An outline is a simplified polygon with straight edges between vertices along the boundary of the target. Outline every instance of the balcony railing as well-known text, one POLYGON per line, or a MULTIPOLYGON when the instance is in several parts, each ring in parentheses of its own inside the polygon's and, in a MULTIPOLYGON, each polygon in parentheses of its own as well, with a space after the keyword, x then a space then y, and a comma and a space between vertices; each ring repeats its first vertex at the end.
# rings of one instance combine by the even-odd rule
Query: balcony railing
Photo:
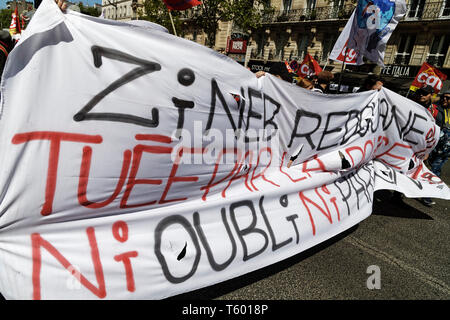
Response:
POLYGON ((407 21, 418 20, 423 20, 446 19, 450 19, 450 1, 431 2, 419 1, 420 2, 410 3, 407 6, 407 11, 403 19, 407 21))
POLYGON ((326 20, 347 19, 350 17, 355 7, 354 3, 340 7, 330 6, 321 7, 317 7, 313 9, 303 8, 304 9, 282 10, 274 11, 273 13, 265 15, 263 18, 263 23, 293 22, 317 20, 326 20))
POLYGON ((445 56, 444 54, 428 54, 427 60, 427 64, 428 63, 437 67, 442 67, 444 62, 445 56))
POLYGON ((411 57, 411 54, 409 53, 397 53, 395 57, 395 59, 394 64, 399 65, 408 65, 411 57))
MULTIPOLYGON (((288 22, 314 21, 330 20, 349 19, 355 8, 355 4, 350 4, 339 7, 329 6, 317 7, 313 9, 304 8, 300 9, 284 10, 273 11, 273 12, 264 16, 262 22, 266 24, 288 22)), ((433 2, 420 1, 413 3, 409 3, 407 6, 407 11, 404 17, 405 21, 419 20, 450 19, 450 0, 445 1, 433 2)))

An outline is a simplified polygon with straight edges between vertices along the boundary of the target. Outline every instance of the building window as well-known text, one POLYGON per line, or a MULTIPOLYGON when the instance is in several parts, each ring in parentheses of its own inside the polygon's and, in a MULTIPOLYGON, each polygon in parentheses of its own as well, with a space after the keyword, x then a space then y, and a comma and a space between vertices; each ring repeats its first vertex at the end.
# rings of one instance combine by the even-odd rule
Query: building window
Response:
POLYGON ((283 12, 286 13, 290 10, 291 10, 292 4, 292 0, 283 0, 283 12))
POLYGON ((326 62, 328 59, 329 54, 330 54, 337 39, 338 35, 334 34, 325 34, 324 37, 324 39, 322 43, 322 49, 323 47, 322 53, 321 62, 326 62))
POLYGON ((450 41, 450 35, 446 34, 448 35, 436 35, 433 40, 430 50, 430 53, 428 54, 427 61, 428 63, 437 67, 442 67, 449 47, 450 41))
POLYGON ((316 0, 307 0, 307 9, 311 10, 316 8, 316 0))
POLYGON ((330 19, 343 18, 344 16, 344 10, 345 0, 333 0, 332 5, 331 15, 329 17, 330 19))
POLYGON ((299 60, 303 60, 307 52, 308 46, 308 40, 309 38, 307 34, 303 34, 302 36, 298 38, 297 46, 298 48, 298 56, 299 60))
POLYGON ((421 18, 423 14, 424 4, 425 6, 425 0, 411 0, 410 5, 410 9, 408 15, 408 17, 413 18, 421 18))
POLYGON ((395 64, 405 65, 409 64, 413 49, 415 43, 416 37, 415 35, 402 35, 398 47, 397 53, 395 57, 395 64))
POLYGON ((450 0, 445 0, 443 3, 441 11, 441 16, 446 17, 450 16, 450 0))
POLYGON ((257 59, 263 59, 264 57, 264 52, 267 40, 268 40, 268 37, 266 33, 264 32, 258 36, 256 43, 257 45, 256 53, 255 55, 257 59))
POLYGON ((333 9, 338 10, 339 10, 343 9, 345 4, 345 0, 333 0, 333 9))
POLYGON ((284 38, 282 34, 281 33, 277 33, 275 41, 275 59, 282 61, 284 57, 285 47, 284 49, 285 43, 284 38))

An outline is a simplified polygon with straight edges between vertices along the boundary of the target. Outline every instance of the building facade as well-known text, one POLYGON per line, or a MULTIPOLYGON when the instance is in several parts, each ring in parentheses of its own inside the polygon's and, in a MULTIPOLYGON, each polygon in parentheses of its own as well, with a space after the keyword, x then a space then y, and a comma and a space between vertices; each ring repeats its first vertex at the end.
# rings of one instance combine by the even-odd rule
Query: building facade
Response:
POLYGON ((19 0, 16 0, 12 1, 7 1, 6 4, 6 8, 9 9, 15 10, 16 6, 17 6, 19 14, 20 14, 24 11, 30 11, 34 9, 34 5, 33 1, 19 0))
POLYGON ((143 0, 102 0, 102 14, 104 18, 113 20, 128 21, 133 20, 137 18, 137 8, 142 6, 143 0))
MULTIPOLYGON (((353 1, 337 0, 270 0, 275 12, 269 16, 264 17, 263 27, 252 33, 248 46, 246 60, 252 71, 268 69, 273 61, 296 60, 301 62, 306 53, 310 53, 319 63, 322 67, 326 67, 334 72, 340 72, 343 65, 327 59, 340 33, 343 29, 356 5, 353 1)), ((393 33, 387 45, 385 55, 385 68, 348 68, 356 74, 360 71, 380 73, 400 91, 405 90, 416 74, 423 62, 427 62, 439 68, 450 78, 450 53, 449 49, 450 33, 450 0, 407 0, 407 13, 393 33)), ((449 81, 446 81, 445 86, 449 87, 449 81)))

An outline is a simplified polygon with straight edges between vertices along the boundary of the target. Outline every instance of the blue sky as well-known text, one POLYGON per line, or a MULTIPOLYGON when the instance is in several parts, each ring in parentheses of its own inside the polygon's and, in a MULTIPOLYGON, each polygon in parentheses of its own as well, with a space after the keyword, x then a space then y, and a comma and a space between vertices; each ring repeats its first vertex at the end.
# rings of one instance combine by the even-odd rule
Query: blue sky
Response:
MULTIPOLYGON (((70 2, 76 3, 80 2, 80 1, 85 4, 90 5, 94 5, 92 4, 97 3, 101 4, 101 0, 73 0, 70 2)), ((6 8, 6 4, 7 0, 0 0, 0 9, 2 9, 6 8)), ((26 0, 29 2, 34 2, 34 0, 26 0)))

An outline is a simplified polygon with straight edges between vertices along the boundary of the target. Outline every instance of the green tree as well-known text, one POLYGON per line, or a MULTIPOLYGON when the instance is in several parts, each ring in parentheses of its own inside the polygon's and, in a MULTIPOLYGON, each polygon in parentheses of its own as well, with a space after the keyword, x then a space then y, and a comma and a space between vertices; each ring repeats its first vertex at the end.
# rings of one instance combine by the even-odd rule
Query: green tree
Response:
POLYGON ((79 9, 80 7, 80 12, 84 14, 96 17, 98 17, 100 14, 101 13, 99 9, 95 7, 86 6, 81 2, 79 2, 78 5, 79 9))
MULTIPOLYGON (((186 11, 172 11, 172 15, 177 32, 180 33, 184 20, 195 27, 204 31, 207 37, 207 45, 212 48, 215 43, 215 37, 219 27, 219 21, 233 21, 234 25, 245 31, 257 28, 262 25, 262 19, 264 15, 273 11, 268 0, 203 0, 201 5, 199 5, 186 11)), ((145 0, 143 8, 146 15, 144 18, 150 21, 158 23, 164 26, 170 30, 172 30, 169 14, 167 9, 161 0, 145 0)))
MULTIPOLYGON (((173 29, 168 10, 162 0, 144 0, 143 7, 138 9, 138 14, 141 19, 147 20, 156 23, 165 27, 173 34, 173 29)), ((183 12, 179 11, 171 11, 171 13, 174 24, 177 34, 180 34, 182 27, 182 22, 180 18, 183 12)))
POLYGON ((2 9, 4 10, 0 10, 0 28, 3 29, 9 29, 10 23, 11 25, 12 14, 13 10, 11 9, 2 9))

